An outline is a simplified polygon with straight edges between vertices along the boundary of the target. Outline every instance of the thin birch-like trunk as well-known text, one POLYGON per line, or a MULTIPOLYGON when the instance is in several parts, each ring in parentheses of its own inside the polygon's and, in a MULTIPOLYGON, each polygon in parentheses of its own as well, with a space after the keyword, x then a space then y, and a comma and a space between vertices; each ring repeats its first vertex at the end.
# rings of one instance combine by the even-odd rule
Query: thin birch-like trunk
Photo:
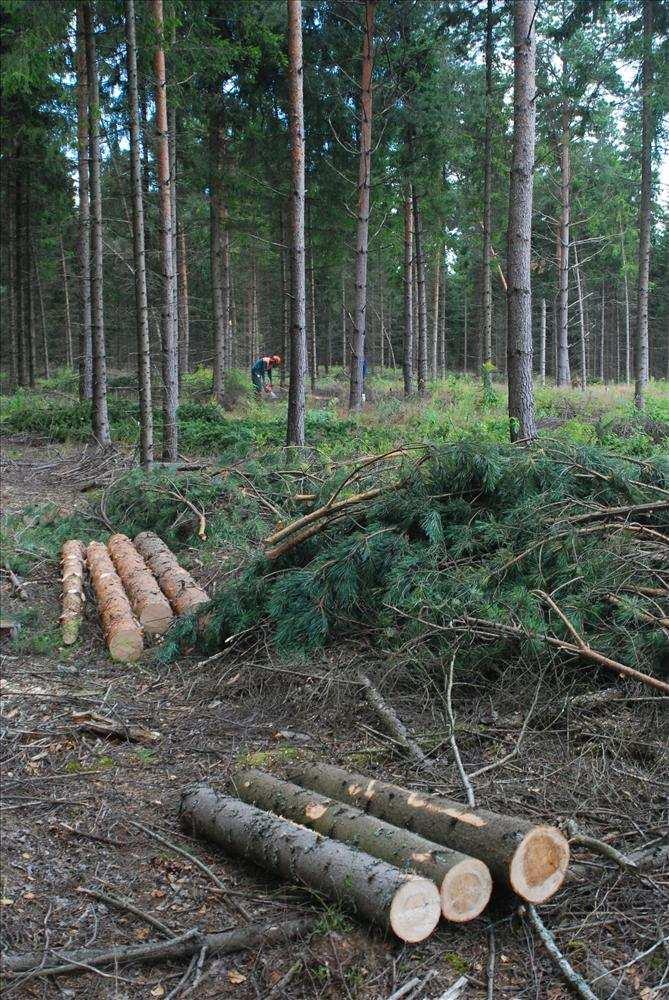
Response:
POLYGON ((64 308, 65 314, 66 354, 66 365, 71 368, 73 365, 73 346, 71 317, 68 274, 63 241, 61 236, 60 240, 61 262, 63 277, 64 308))
POLYGON ((416 252, 416 265, 418 304, 418 352, 417 387, 419 397, 425 398, 427 392, 428 362, 426 292, 425 283, 425 259, 423 249, 422 216, 419 196, 412 184, 412 198, 414 218, 414 237, 416 252))
POLYGON ((653 0, 643 0, 643 50, 642 73, 642 129, 641 152, 641 186, 639 208, 639 229, 637 310, 633 349, 635 387, 634 392, 634 404, 637 409, 645 409, 645 396, 649 375, 649 338, 648 334, 649 280, 651 249, 652 191, 653 100, 652 90, 653 80, 652 46, 653 24, 653 0))
POLYGON ((91 241, 88 112, 88 81, 85 34, 84 1, 79 0, 76 9, 77 144, 78 182, 78 217, 77 240, 79 307, 80 314, 78 347, 79 397, 83 399, 92 399, 92 331, 91 308, 91 241))
POLYGON ((414 311, 413 300, 413 212, 411 195, 407 194, 404 204, 404 315, 403 362, 404 394, 407 398, 412 394, 413 388, 413 315, 414 311))

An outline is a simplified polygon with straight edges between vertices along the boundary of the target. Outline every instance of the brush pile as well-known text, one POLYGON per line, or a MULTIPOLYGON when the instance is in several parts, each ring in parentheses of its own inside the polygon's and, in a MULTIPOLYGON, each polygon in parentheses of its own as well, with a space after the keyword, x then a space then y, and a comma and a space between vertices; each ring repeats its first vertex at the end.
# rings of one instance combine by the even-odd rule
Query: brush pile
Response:
POLYGON ((666 692, 669 570, 669 460, 641 461, 607 455, 597 448, 579 448, 545 439, 532 449, 492 444, 473 437, 445 447, 396 451, 318 474, 308 467, 294 475, 294 494, 286 501, 284 475, 271 473, 251 487, 279 521, 264 547, 212 601, 202 622, 194 615, 178 620, 164 647, 167 658, 196 645, 212 652, 233 641, 243 647, 272 642, 280 653, 306 656, 332 641, 357 640, 385 655, 414 657, 419 650, 439 658, 458 647, 459 663, 482 669, 489 660, 530 660, 547 654, 586 662, 647 683, 666 692), (290 511, 305 511, 290 521, 290 511))

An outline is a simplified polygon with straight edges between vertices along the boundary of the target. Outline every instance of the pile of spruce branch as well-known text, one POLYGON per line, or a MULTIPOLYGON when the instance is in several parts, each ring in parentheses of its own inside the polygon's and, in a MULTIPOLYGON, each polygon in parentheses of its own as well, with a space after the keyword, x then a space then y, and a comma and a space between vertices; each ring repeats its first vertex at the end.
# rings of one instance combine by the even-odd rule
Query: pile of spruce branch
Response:
POLYGON ((669 625, 669 459, 643 462, 606 455, 602 450, 546 441, 532 448, 493 444, 473 437, 445 447, 400 450, 332 470, 317 479, 313 492, 294 494, 284 511, 305 510, 287 523, 277 506, 277 527, 239 575, 218 593, 200 618, 179 619, 166 642, 163 656, 172 657, 195 646, 210 653, 234 642, 243 647, 262 641, 284 655, 309 654, 329 643, 357 639, 384 651, 422 647, 440 656, 459 645, 459 662, 532 658, 546 649, 623 673, 666 674, 669 625))

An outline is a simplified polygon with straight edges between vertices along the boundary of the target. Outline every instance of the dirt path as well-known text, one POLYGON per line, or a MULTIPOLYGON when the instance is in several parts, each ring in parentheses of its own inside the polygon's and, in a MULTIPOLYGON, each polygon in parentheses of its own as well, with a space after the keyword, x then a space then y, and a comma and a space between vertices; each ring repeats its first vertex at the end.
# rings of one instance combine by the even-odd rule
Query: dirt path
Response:
MULTIPOLYGON (((444 927, 426 944, 406 950, 297 888, 270 878, 183 836, 176 819, 182 786, 204 778, 221 788, 237 761, 262 764, 308 750, 326 759, 421 785, 360 706, 354 688, 343 682, 351 651, 342 650, 314 664, 292 665, 221 660, 201 667, 190 657, 163 668, 150 657, 130 667, 108 661, 91 601, 79 646, 69 654, 53 641, 58 612, 57 567, 39 562, 26 580, 29 601, 20 601, 3 575, 3 616, 26 619, 18 641, 2 643, 2 718, 3 819, 2 946, 13 951, 136 943, 156 935, 144 922, 82 893, 85 888, 128 899, 179 933, 194 926, 210 932, 251 921, 284 920, 315 912, 321 919, 319 934, 291 946, 229 956, 206 966, 211 973, 197 989, 196 997, 264 998, 299 958, 300 965, 278 997, 385 998, 409 979, 436 970, 428 986, 414 997, 437 997, 463 973, 470 977, 466 1000, 486 997, 487 921, 480 920, 464 928, 444 927), (97 737, 80 731, 72 715, 89 710, 160 733, 151 746, 97 737), (130 824, 133 818, 204 859, 227 888, 222 892, 190 862, 130 824)), ((624 851, 658 838, 667 819, 661 784, 664 752, 659 702, 650 702, 619 701, 590 711, 548 710, 542 696, 520 756, 476 782, 481 803, 554 823, 571 816, 624 851)), ((565 951, 590 979, 595 955, 611 969, 628 961, 660 939, 659 918, 667 899, 667 877, 634 878, 597 856, 580 852, 591 876, 570 884, 541 911, 565 951)), ((457 688, 460 746, 469 771, 495 761, 513 748, 534 690, 534 681, 491 674, 457 688)), ((67 510, 81 500, 81 479, 102 473, 82 450, 9 443, 6 448, 2 490, 6 515, 49 500, 67 510)), ((497 945, 495 997, 557 998, 569 995, 511 899, 498 898, 490 912, 497 945)), ((184 965, 166 963, 153 967, 138 965, 9 987, 17 997, 159 998, 167 996, 184 971, 184 965)), ((428 712, 415 693, 429 688, 394 676, 383 681, 407 722, 425 738, 443 777, 443 789, 459 797, 442 707, 431 698, 428 712)), ((662 979, 662 948, 624 973, 625 986, 637 991, 662 979)), ((546 690, 559 697, 549 677, 546 690)))

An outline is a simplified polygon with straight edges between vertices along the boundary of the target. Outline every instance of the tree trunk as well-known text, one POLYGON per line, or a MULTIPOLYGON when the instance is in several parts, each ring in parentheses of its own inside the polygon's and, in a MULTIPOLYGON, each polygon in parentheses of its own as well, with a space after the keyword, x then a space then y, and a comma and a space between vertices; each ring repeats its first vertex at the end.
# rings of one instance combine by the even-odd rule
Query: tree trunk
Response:
POLYGON ((490 368, 492 364, 492 283, 491 279, 492 215, 492 140, 493 122, 492 97, 493 33, 493 0, 487 0, 485 40, 485 126, 484 149, 484 194, 483 243, 482 306, 482 349, 483 370, 482 375, 484 387, 491 388, 492 378, 490 368))
POLYGON ((535 68, 536 46, 534 0, 515 0, 514 13, 514 126, 509 198, 509 216, 507 250, 507 320, 508 324, 507 351, 510 433, 512 441, 534 439, 537 433, 535 418, 532 372, 531 234, 536 111, 535 68))
MULTIPOLYGON (((560 832, 552 827, 534 825, 525 820, 498 814, 482 809, 474 810, 456 801, 437 795, 423 794, 326 764, 290 764, 287 769, 291 781, 358 808, 389 823, 476 858, 487 864, 494 878, 513 889, 521 897, 531 902, 540 903, 551 897, 562 885, 569 861, 569 845, 560 832)), ((530 17, 523 22, 526 38, 530 17)), ((534 0, 516 0, 533 7, 534 0)))
POLYGON ((178 224, 178 306, 179 310, 178 333, 179 368, 180 378, 189 373, 189 355, 190 339, 189 316, 188 266, 185 234, 183 226, 178 224))
POLYGON ((86 45, 86 62, 88 86, 88 126, 90 177, 91 309, 92 345, 92 427, 94 436, 101 445, 109 445, 111 441, 107 404, 107 373, 103 294, 103 239, 100 138, 100 105, 94 22, 95 18, 93 6, 87 1, 84 5, 84 18, 86 45))
POLYGON ((22 243, 24 256, 23 271, 24 288, 23 293, 24 317, 24 328, 26 332, 26 344, 25 357, 27 364, 27 380, 30 388, 36 388, 36 341, 35 318, 35 299, 33 285, 33 261, 31 249, 31 219, 30 188, 27 183, 23 189, 24 200, 23 211, 23 230, 22 243))
POLYGON ((356 849, 321 836, 310 830, 236 799, 216 792, 206 785, 197 785, 184 790, 181 803, 181 820, 185 829, 214 842, 229 852, 293 882, 301 883, 345 905, 361 916, 390 929, 402 940, 412 942, 424 940, 436 927, 440 914, 439 894, 434 884, 424 878, 403 872, 356 849))
POLYGON ((210 194, 211 274, 212 299, 214 323, 213 350, 213 394, 216 401, 222 404, 224 397, 225 344, 226 340, 223 282, 223 234, 221 230, 221 224, 225 214, 221 206, 223 157, 221 147, 224 137, 217 112, 212 111, 210 118, 210 143, 211 165, 210 194))
POLYGON ((91 307, 91 234, 88 105, 89 100, 84 8, 88 6, 85 0, 78 0, 76 12, 77 137, 78 173, 78 228, 77 243, 80 322, 79 339, 79 399, 92 399, 92 330, 91 307))
POLYGON ((22 351, 21 342, 21 332, 19 318, 20 291, 19 284, 19 269, 17 265, 19 246, 19 240, 17 236, 17 220, 19 212, 19 199, 16 194, 21 190, 18 178, 18 164, 15 164, 16 177, 13 181, 13 198, 8 201, 8 240, 9 260, 8 264, 9 292, 9 333, 11 348, 11 380, 14 387, 20 383, 20 364, 22 351))
POLYGON ((27 361, 26 355, 27 349, 27 320, 26 313, 24 272, 25 268, 25 252, 23 223, 24 213, 23 182, 17 172, 15 192, 15 224, 16 228, 15 251, 17 327, 16 351, 18 374, 18 384, 24 386, 28 384, 27 361))
POLYGON ((310 344, 311 348, 310 353, 310 368, 311 390, 314 394, 316 390, 316 383, 318 372, 317 346, 316 339, 316 307, 313 244, 310 247, 310 262, 309 266, 310 276, 310 344))
POLYGON ((415 260, 417 281, 418 307, 418 343, 417 366, 417 387, 419 397, 425 398, 427 390, 428 367, 427 350, 427 320, 425 274, 425 261, 423 249, 422 218, 419 197, 413 184, 412 187, 412 198, 414 221, 414 238, 416 254, 415 260))
POLYGON ((545 297, 542 297, 541 302, 540 333, 540 353, 539 364, 540 384, 545 387, 546 381, 546 302, 545 297))
POLYGON ((176 462, 178 458, 178 429, 177 418, 178 396, 178 347, 176 331, 176 319, 173 312, 175 275, 172 257, 170 170, 166 89, 165 56, 163 45, 163 0, 152 0, 153 14, 157 36, 154 59, 156 119, 156 155, 157 183, 159 194, 159 225, 162 285, 161 331, 162 355, 163 460, 167 462, 176 462))
MULTIPOLYGON (((562 128, 560 148, 561 211, 559 226, 559 252, 558 261, 559 283, 558 314, 558 343, 557 348, 558 356, 556 384, 560 387, 570 386, 571 380, 568 341, 568 297, 571 197, 570 127, 568 106, 565 100, 561 114, 562 128)), ((563 59, 563 76, 566 76, 566 66, 563 59)))
POLYGON ((433 322, 431 345, 431 377, 434 382, 438 377, 438 352, 439 330, 439 304, 441 261, 441 248, 437 248, 434 271, 433 300, 432 306, 433 310, 432 318, 433 322))
POLYGON ((85 558, 86 548, 79 539, 67 540, 62 546, 61 553, 62 612, 60 618, 62 641, 65 646, 74 644, 77 640, 82 619, 85 600, 84 588, 85 558))
POLYGON ((30 248, 33 261, 33 269, 40 308, 40 313, 42 337, 42 345, 44 368, 44 378, 49 379, 51 375, 49 354, 47 325, 42 285, 34 246, 30 248))
MULTIPOLYGON (((172 266, 174 274, 173 287, 173 302, 172 311, 177 343, 177 392, 179 392, 181 384, 181 371, 179 365, 180 353, 179 349, 180 341, 179 319, 180 313, 178 292, 179 288, 178 273, 179 269, 178 260, 177 186, 176 180, 177 174, 177 121, 176 110, 173 106, 168 109, 168 131, 170 182, 171 238, 171 244, 172 266)), ((173 28, 172 35, 172 43, 175 44, 175 32, 173 28)))
POLYGON ((65 314, 66 352, 66 364, 70 369, 73 365, 73 347, 71 317, 69 294, 69 290, 68 275, 63 241, 61 236, 60 240, 61 260, 63 279, 64 306, 65 314))
POLYGON ((205 591, 199 587, 190 574, 179 565, 176 558, 164 542, 153 532, 145 531, 135 537, 134 546, 158 582, 160 588, 169 601, 175 613, 179 615, 192 612, 199 606, 208 602, 209 598, 205 591))
POLYGON ((345 271, 342 269, 341 294, 341 324, 342 346, 342 368, 346 371, 347 361, 347 321, 346 298, 345 271))
POLYGON ((153 464, 154 454, 150 338, 149 331, 143 196, 141 171, 138 102, 138 86, 135 17, 135 0, 125 0, 125 22, 127 58, 128 92, 130 119, 130 154, 135 307, 140 416, 140 461, 143 468, 149 472, 153 464))
POLYGON ((290 302, 288 284, 287 236, 283 207, 280 212, 281 232, 281 286, 282 306, 281 319, 282 317, 281 354, 282 362, 280 372, 280 387, 285 387, 288 358, 290 319, 290 302))
POLYGON ((621 230, 621 247, 624 285, 625 323, 625 381, 628 386, 631 380, 631 335, 629 289, 624 242, 624 235, 621 230))
POLYGON ((602 384, 606 383, 605 372, 605 287, 602 285, 601 296, 600 333, 599 354, 599 374, 602 384))
POLYGON ((351 845, 402 870, 413 871, 435 883, 440 892, 442 913, 446 920, 463 923, 475 919, 487 905, 492 891, 492 880, 487 866, 481 862, 366 814, 360 810, 253 768, 240 771, 233 775, 232 790, 244 801, 313 829, 325 837, 351 845))
POLYGON ((649 279, 651 248, 653 111, 652 102, 653 71, 652 56, 653 14, 653 0, 643 0, 643 51, 642 74, 642 132, 641 155, 641 186, 639 208, 639 229, 637 311, 634 338, 634 404, 637 409, 645 409, 645 395, 649 372, 648 310, 649 296, 649 279))
POLYGON ((86 554, 91 580, 96 597, 100 619, 109 651, 113 659, 124 662, 132 662, 138 659, 143 649, 143 637, 141 628, 135 619, 129 602, 105 545, 93 540, 88 546, 86 554))
POLYGON ((290 337, 291 351, 287 430, 287 445, 301 446, 305 445, 305 384, 307 361, 306 323, 305 240, 304 230, 305 214, 305 153, 303 87, 302 25, 301 0, 287 0, 288 24, 289 86, 289 121, 291 156, 290 230, 291 243, 291 314, 290 337))
MULTIPOLYGON (((130 602, 133 612, 144 629, 145 634, 153 636, 162 635, 170 627, 173 617, 170 605, 163 594, 155 577, 128 537, 123 534, 114 534, 108 540, 108 551, 130 602)), ((132 4, 134 0, 126 0, 126 4, 132 4)))
POLYGON ((463 371, 467 374, 468 368, 468 295, 467 288, 464 289, 464 319, 463 342, 463 371))
POLYGON ((584 392, 587 387, 587 341, 586 326, 584 310, 584 295, 579 264, 577 246, 574 242, 574 256, 578 301, 579 314, 580 348, 581 387, 584 392))
POLYGON ((413 304, 413 212, 411 196, 408 192, 404 204, 404 328, 403 359, 404 393, 405 397, 411 396, 413 389, 413 315, 414 311, 413 304))
POLYGON ((445 380, 447 367, 447 311, 446 307, 447 285, 447 278, 444 264, 445 248, 442 248, 441 276, 442 288, 441 297, 440 340, 440 377, 445 380))
POLYGON ((371 176, 372 132, 372 112, 373 96, 372 81, 374 54, 374 24, 377 0, 366 0, 362 58, 360 112, 360 145, 358 187, 357 233, 355 267, 355 296, 353 337, 351 347, 351 359, 349 409, 360 410, 363 401, 366 321, 367 299, 367 277, 371 176))

